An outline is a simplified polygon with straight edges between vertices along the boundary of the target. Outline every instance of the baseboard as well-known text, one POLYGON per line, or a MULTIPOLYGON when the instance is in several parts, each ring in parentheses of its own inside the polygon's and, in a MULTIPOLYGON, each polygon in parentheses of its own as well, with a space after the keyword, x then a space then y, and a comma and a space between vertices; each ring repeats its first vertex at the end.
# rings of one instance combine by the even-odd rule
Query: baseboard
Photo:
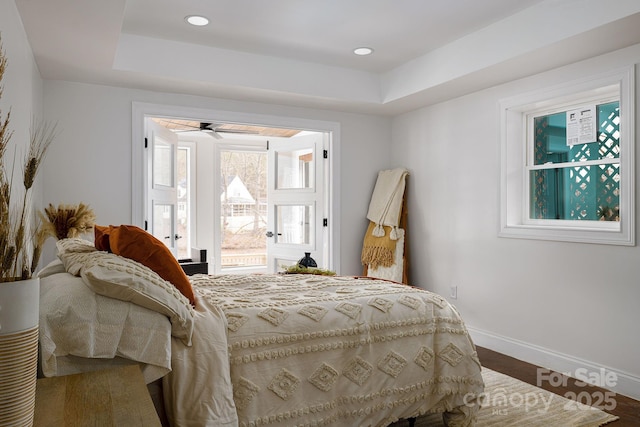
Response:
POLYGON ((607 366, 603 366, 569 355, 521 341, 472 327, 467 325, 468 330, 475 344, 480 346, 553 371, 567 374, 572 377, 587 378, 606 378, 607 373, 615 373, 615 381, 611 377, 602 387, 617 393, 640 401, 640 377, 607 366))

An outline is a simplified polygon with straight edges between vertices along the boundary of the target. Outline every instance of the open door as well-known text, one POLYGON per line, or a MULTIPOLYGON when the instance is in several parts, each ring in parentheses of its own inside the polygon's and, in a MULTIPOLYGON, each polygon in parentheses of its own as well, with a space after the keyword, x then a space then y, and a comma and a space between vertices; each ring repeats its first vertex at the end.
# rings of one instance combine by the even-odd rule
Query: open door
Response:
MULTIPOLYGON (((132 161, 132 223, 147 229, 173 249, 177 243, 186 243, 189 233, 192 240, 184 247, 208 250, 209 274, 279 272, 283 265, 295 264, 308 250, 321 268, 340 271, 339 216, 335 217, 340 191, 339 150, 340 124, 333 122, 196 109, 133 102, 132 161), (221 262, 222 225, 223 209, 220 196, 226 189, 220 166, 220 151, 224 149, 245 151, 245 143, 251 143, 265 153, 264 163, 272 162, 267 167, 274 172, 270 179, 265 172, 264 181, 270 181, 269 185, 264 184, 260 193, 252 196, 257 207, 261 236, 265 236, 263 259, 259 263, 243 259, 235 264, 221 262), (224 132, 218 127, 214 137, 200 131, 200 123, 206 118, 214 118, 205 122, 227 124, 230 132, 224 132), (198 152, 187 157, 192 160, 186 175, 182 174, 181 150, 185 143, 198 152), (277 185, 276 175, 286 179, 283 169, 297 170, 294 185, 277 185), (304 238, 287 242, 286 238, 295 234, 282 232, 296 223, 304 230, 304 238), (186 203, 191 230, 179 228, 186 203), (299 160, 275 164, 278 157, 287 158, 286 151, 290 151, 299 160), (231 124, 258 123, 239 125, 251 133, 234 134, 231 124), (185 193, 183 176, 190 177, 190 190, 185 193), (276 144, 282 140, 291 142, 288 147, 276 144), (267 243, 273 251, 266 261, 267 243), (293 214, 297 210, 301 220, 294 221, 293 214), (174 149, 178 135, 177 159, 174 149), (186 198, 174 198, 183 194, 190 195, 186 198), (267 155, 267 141, 272 146, 267 155), (324 149, 330 149, 328 156, 324 156, 324 149), (265 237, 270 230, 273 237, 265 237), (276 219, 279 215, 279 222, 276 230, 276 219), (282 233, 276 242, 276 233, 282 233), (303 148, 310 150, 301 154, 303 148)), ((251 207, 244 203, 232 213, 245 216, 251 207)), ((243 255, 239 246, 230 248, 243 255)), ((258 249, 253 245, 242 248, 258 249)))
POLYGON ((270 141, 268 152, 268 204, 267 241, 267 263, 269 272, 281 271, 282 267, 294 264, 308 251, 319 267, 326 267, 323 241, 325 229, 324 196, 323 133, 312 133, 314 134, 294 137, 287 140, 270 141))
POLYGON ((177 255, 177 240, 181 238, 177 232, 177 183, 176 174, 178 137, 171 131, 159 125, 147 117, 145 121, 145 130, 147 142, 147 178, 149 186, 146 208, 147 227, 149 232, 166 244, 173 254, 177 255))

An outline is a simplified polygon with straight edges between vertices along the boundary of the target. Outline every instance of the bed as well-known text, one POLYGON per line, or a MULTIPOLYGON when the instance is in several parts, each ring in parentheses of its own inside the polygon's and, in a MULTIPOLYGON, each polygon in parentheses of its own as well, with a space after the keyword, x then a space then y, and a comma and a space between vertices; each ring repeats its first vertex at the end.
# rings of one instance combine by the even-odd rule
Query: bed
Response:
POLYGON ((419 288, 373 278, 292 274, 254 275, 189 275, 195 304, 152 269, 133 259, 96 249, 93 243, 80 239, 62 239, 57 245, 59 258, 41 271, 40 346, 42 371, 44 376, 63 375, 123 363, 138 363, 148 384, 161 382, 166 419, 171 426, 386 426, 396 421, 434 412, 442 413, 444 422, 451 426, 469 426, 475 423, 476 397, 484 391, 481 370, 475 347, 457 310, 442 297, 419 288))

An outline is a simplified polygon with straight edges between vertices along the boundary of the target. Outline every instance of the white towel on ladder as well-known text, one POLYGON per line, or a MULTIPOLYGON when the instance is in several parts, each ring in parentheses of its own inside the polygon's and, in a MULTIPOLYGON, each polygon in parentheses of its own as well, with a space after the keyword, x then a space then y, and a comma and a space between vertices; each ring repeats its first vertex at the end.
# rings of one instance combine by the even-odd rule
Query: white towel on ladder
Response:
POLYGON ((379 171, 367 214, 367 218, 376 224, 372 233, 375 236, 380 237, 385 236, 384 225, 392 227, 390 234, 390 239, 397 240, 398 236, 396 230, 399 224, 405 187, 405 181, 408 171, 404 168, 397 168, 393 169, 379 171))

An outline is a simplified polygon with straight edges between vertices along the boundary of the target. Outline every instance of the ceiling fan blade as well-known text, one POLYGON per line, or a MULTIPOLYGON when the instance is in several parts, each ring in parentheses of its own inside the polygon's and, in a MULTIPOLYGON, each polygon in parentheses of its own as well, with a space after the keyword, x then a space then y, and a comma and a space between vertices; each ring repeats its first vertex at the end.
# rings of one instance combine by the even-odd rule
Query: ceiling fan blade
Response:
POLYGON ((227 129, 226 129, 222 128, 223 129, 216 129, 215 132, 218 133, 227 133, 244 134, 248 134, 253 135, 258 134, 257 132, 248 130, 227 129))
POLYGON ((202 131, 212 131, 218 133, 224 133, 247 134, 258 134, 257 130, 251 129, 248 125, 246 129, 240 129, 228 127, 225 126, 238 126, 236 125, 232 125, 224 123, 211 123, 203 122, 199 124, 202 131))

